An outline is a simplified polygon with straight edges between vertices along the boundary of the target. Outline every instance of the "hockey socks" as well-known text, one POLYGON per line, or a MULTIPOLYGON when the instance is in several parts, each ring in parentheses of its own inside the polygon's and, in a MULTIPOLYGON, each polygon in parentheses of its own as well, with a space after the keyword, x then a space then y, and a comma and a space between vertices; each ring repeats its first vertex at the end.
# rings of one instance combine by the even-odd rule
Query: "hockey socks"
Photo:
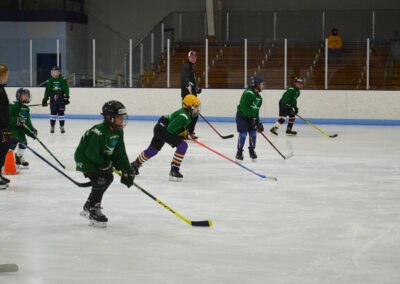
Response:
POLYGON ((179 143, 174 154, 174 156, 171 165, 176 167, 179 168, 182 162, 188 147, 187 143, 184 141, 183 141, 179 143))
POLYGON ((275 122, 274 127, 279 128, 279 126, 281 126, 284 122, 285 124, 286 118, 284 117, 280 117, 276 123, 275 122))
POLYGON ((239 134, 237 147, 238 151, 244 150, 243 149, 247 135, 247 132, 240 132, 239 134))
POLYGON ((60 126, 64 126, 65 124, 65 117, 63 114, 62 116, 58 116, 59 121, 60 125, 60 126))
POLYGON ((257 132, 254 128, 254 130, 249 131, 249 146, 250 144, 249 148, 255 148, 256 144, 256 136, 257 132))
POLYGON ((140 166, 145 162, 154 156, 157 155, 158 151, 158 150, 151 146, 150 146, 145 150, 137 157, 136 161, 135 161, 138 166, 140 166))
POLYGON ((287 128, 289 129, 293 129, 292 128, 295 121, 295 117, 290 117, 289 120, 287 128))
POLYGON ((57 115, 51 114, 50 117, 50 123, 52 127, 54 127, 56 123, 57 117, 57 115))

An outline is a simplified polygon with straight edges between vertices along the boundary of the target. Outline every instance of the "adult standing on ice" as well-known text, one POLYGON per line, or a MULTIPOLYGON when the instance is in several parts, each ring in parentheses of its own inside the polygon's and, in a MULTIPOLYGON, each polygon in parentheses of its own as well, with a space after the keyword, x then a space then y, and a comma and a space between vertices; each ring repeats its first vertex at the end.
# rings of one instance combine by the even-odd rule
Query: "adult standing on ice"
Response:
POLYGON ((9 100, 6 92, 4 88, 9 76, 9 71, 8 67, 4 64, 0 64, 0 189, 6 189, 10 181, 6 178, 1 175, 2 169, 4 165, 6 154, 7 154, 10 142, 14 142, 16 138, 13 138, 9 129, 9 100))
MULTIPOLYGON (((194 67, 197 60, 197 55, 196 51, 190 50, 188 54, 187 60, 183 66, 181 73, 181 93, 182 101, 189 93, 196 96, 201 93, 201 88, 198 87, 194 67)), ((194 139, 198 139, 194 131, 198 118, 198 116, 192 118, 192 122, 188 127, 189 135, 194 139)))

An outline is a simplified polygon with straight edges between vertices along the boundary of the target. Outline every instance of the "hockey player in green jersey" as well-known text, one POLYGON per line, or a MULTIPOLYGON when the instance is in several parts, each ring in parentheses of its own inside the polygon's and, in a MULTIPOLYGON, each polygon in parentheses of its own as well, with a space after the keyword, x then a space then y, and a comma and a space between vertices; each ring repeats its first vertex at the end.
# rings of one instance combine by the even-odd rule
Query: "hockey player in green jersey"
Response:
POLYGON ((163 116, 160 118, 154 128, 154 136, 148 148, 141 153, 131 165, 137 176, 139 173, 139 167, 145 162, 157 154, 161 150, 165 143, 168 143, 171 147, 176 148, 171 164, 170 180, 177 181, 181 181, 183 177, 179 170, 188 146, 184 140, 186 140, 188 135, 188 127, 192 121, 192 118, 197 116, 199 112, 200 100, 195 95, 189 94, 184 97, 183 102, 183 108, 169 115, 163 116))
POLYGON ((123 104, 118 101, 113 100, 104 104, 102 110, 102 114, 104 118, 103 122, 94 126, 85 132, 75 152, 76 170, 84 173, 85 177, 90 178, 92 185, 92 190, 81 212, 81 216, 88 218, 90 222, 89 225, 99 227, 106 227, 108 220, 101 210, 101 204, 103 195, 113 180, 113 169, 122 170, 121 183, 125 184, 128 188, 133 185, 134 175, 129 162, 125 149, 123 129, 127 122, 127 113, 123 104))
POLYGON ((61 133, 65 133, 65 120, 64 116, 65 110, 65 106, 70 103, 69 98, 69 89, 67 80, 61 75, 61 70, 59 66, 54 66, 51 71, 52 78, 49 79, 46 86, 44 97, 42 101, 42 106, 48 106, 47 102, 50 97, 50 108, 51 112, 50 119, 51 128, 50 132, 54 133, 55 129, 56 119, 58 118, 60 125, 60 129, 61 133))
POLYGON ((259 93, 263 90, 265 82, 263 78, 256 76, 250 78, 249 88, 244 91, 241 97, 240 103, 237 108, 236 121, 237 126, 237 130, 239 133, 236 158, 238 160, 243 160, 243 149, 248 132, 249 134, 249 153, 252 160, 258 159, 255 151, 256 143, 257 127, 259 131, 263 131, 264 128, 259 116, 259 110, 262 104, 262 98, 259 93))
POLYGON ((30 92, 28 89, 20 88, 16 91, 16 101, 10 105, 9 113, 10 117, 9 122, 9 126, 13 136, 21 143, 11 144, 10 147, 14 151, 18 145, 18 149, 15 155, 15 161, 17 166, 21 168, 27 168, 29 164, 24 158, 24 152, 26 148, 24 144, 27 144, 26 134, 34 139, 37 135, 37 130, 33 126, 30 119, 30 111, 27 105, 31 100, 30 92))
POLYGON ((280 117, 275 124, 270 130, 271 133, 276 136, 278 135, 277 129, 286 121, 286 117, 289 116, 289 120, 286 132, 287 135, 293 135, 291 136, 297 135, 297 132, 292 130, 295 121, 295 117, 299 110, 297 106, 297 99, 300 95, 300 90, 303 85, 303 78, 295 78, 293 86, 289 87, 282 97, 279 103, 279 115, 280 117))

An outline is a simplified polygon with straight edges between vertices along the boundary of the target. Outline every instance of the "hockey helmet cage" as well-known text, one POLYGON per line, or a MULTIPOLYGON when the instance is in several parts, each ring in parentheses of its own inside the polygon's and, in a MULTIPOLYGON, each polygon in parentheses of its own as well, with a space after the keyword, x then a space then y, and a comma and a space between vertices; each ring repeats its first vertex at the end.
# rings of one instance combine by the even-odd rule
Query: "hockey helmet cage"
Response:
POLYGON ((29 90, 24 88, 19 88, 16 92, 16 100, 22 103, 26 103, 25 104, 30 102, 31 100, 31 95, 29 90), (27 94, 28 95, 28 99, 24 101, 21 101, 21 97, 23 94, 27 94))
POLYGON ((106 123, 112 127, 116 130, 120 130, 124 128, 128 122, 128 118, 126 109, 124 105, 120 102, 115 100, 112 100, 105 103, 102 108, 102 114, 106 123), (118 116, 124 116, 123 126, 115 124, 115 118, 118 116))

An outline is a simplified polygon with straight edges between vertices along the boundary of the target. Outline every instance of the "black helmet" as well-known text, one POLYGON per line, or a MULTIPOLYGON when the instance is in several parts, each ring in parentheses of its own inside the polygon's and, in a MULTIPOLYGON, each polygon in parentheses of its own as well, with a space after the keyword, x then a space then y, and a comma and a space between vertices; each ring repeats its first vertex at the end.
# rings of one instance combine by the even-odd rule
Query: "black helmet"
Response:
POLYGON ((126 126, 128 119, 127 112, 125 107, 121 102, 114 100, 112 100, 105 103, 102 108, 102 114, 106 123, 116 130, 120 130, 124 128, 126 126), (117 116, 124 116, 124 121, 122 126, 120 125, 116 125, 115 122, 115 117, 117 116))
POLYGON ((304 82, 302 78, 298 77, 295 77, 293 83, 295 87, 297 83, 298 85, 298 83, 302 85, 303 87, 304 82))
POLYGON ((252 76, 250 79, 249 86, 252 88, 257 88, 260 92, 263 90, 260 90, 260 84, 265 81, 262 77, 256 76, 252 76))
POLYGON ((20 88, 16 91, 16 100, 22 103, 29 103, 31 100, 31 95, 29 90, 28 89, 20 88), (22 94, 26 94, 28 95, 28 99, 24 101, 21 101, 21 98, 22 94))
POLYGON ((54 78, 59 78, 57 77, 61 76, 61 68, 58 66, 53 66, 51 70, 51 76, 54 78), (56 72, 58 72, 57 76, 56 74, 55 76, 56 72))

